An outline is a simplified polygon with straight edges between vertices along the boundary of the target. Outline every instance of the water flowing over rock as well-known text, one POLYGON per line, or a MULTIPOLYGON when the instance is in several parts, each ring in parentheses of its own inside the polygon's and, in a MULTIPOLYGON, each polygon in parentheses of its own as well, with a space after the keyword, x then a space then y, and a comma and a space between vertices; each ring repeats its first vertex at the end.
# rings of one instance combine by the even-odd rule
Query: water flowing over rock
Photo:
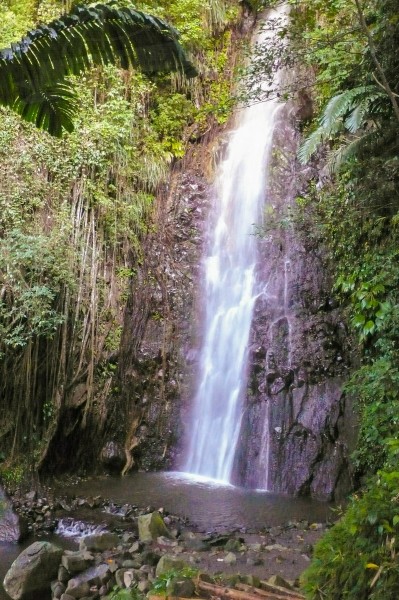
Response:
POLYGON ((234 482, 242 485, 293 494, 306 494, 325 499, 342 496, 351 489, 349 455, 356 436, 350 401, 341 393, 350 360, 347 331, 339 309, 331 296, 331 280, 323 262, 323 251, 316 240, 306 236, 306 227, 290 220, 290 212, 309 178, 319 178, 316 170, 303 168, 295 160, 298 143, 295 106, 289 104, 280 114, 274 137, 275 154, 272 164, 273 176, 269 183, 265 233, 259 241, 258 279, 263 287, 256 303, 250 338, 250 371, 240 438, 234 466, 234 482))
MULTIPOLYGON (((343 317, 332 295, 332 285, 320 241, 307 234, 307 225, 292 218, 295 211, 295 198, 304 194, 310 181, 319 182, 317 168, 298 165, 296 154, 300 137, 298 125, 304 111, 300 103, 290 102, 278 110, 273 136, 260 120, 255 131, 273 140, 269 179, 259 192, 262 199, 251 217, 240 212, 222 215, 213 243, 228 245, 223 228, 232 229, 236 220, 259 226, 260 235, 254 236, 255 226, 237 243, 251 248, 252 257, 243 271, 252 285, 243 301, 252 313, 252 322, 247 318, 235 359, 239 355, 244 366, 239 383, 235 372, 229 373, 230 342, 225 354, 221 353, 223 375, 213 378, 233 381, 231 388, 241 402, 231 412, 231 436, 223 435, 219 416, 222 388, 213 395, 212 415, 201 443, 213 452, 218 466, 206 473, 246 487, 328 499, 343 497, 351 486, 349 457, 355 437, 355 425, 350 403, 341 391, 351 363, 350 341, 343 317), (214 438, 223 438, 225 447, 215 451, 214 438)), ((208 343, 199 322, 205 315, 201 257, 208 256, 208 287, 222 282, 230 259, 224 254, 218 265, 213 257, 212 242, 206 223, 218 221, 211 207, 215 201, 215 188, 208 184, 209 164, 219 163, 226 169, 230 155, 222 138, 217 143, 215 130, 188 158, 183 169, 176 171, 165 196, 159 202, 159 218, 156 234, 149 234, 143 259, 133 283, 126 311, 120 359, 121 387, 130 411, 131 429, 127 447, 133 455, 136 467, 147 470, 188 467, 187 450, 183 448, 184 437, 200 440, 192 421, 193 399, 198 393, 198 378, 205 389, 204 374, 211 358, 200 358, 201 351, 208 343)), ((238 314, 243 305, 227 306, 235 298, 232 290, 223 309, 230 314, 233 333, 239 326, 238 314)), ((209 326, 215 343, 220 341, 220 315, 208 311, 209 326)), ((241 186, 237 162, 224 191, 226 203, 231 187, 241 186)), ((190 461, 199 460, 194 449, 190 461)), ((230 135, 232 144, 238 133, 230 135)), ((266 144, 263 153, 263 162, 267 154, 266 144)), ((250 185, 241 192, 245 197, 250 185)), ((197 412, 205 412, 202 403, 197 412)))
MULTIPOLYGON (((243 394, 246 384, 247 350, 254 306, 257 294, 256 277, 257 251, 254 224, 259 223, 265 198, 266 183, 276 115, 282 106, 276 101, 253 105, 240 111, 239 122, 228 143, 226 159, 221 164, 215 187, 215 213, 212 219, 211 239, 204 266, 204 300, 205 304, 204 333, 199 370, 199 380, 190 430, 188 456, 185 469, 189 472, 229 482, 231 474, 241 422, 243 394)), ((263 42, 268 32, 262 32, 259 37, 263 42)), ((272 16, 279 16, 279 12, 273 11, 272 16)))

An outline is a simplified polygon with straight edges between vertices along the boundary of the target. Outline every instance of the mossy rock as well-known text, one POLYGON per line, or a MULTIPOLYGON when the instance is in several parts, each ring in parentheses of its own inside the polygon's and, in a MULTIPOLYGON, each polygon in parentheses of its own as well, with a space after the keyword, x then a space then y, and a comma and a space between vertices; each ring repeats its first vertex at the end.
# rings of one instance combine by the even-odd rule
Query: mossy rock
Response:
POLYGON ((154 512, 139 516, 138 519, 139 539, 143 542, 149 542, 155 540, 159 537, 163 536, 169 538, 173 538, 172 534, 170 533, 165 524, 161 515, 158 511, 154 511, 154 512))

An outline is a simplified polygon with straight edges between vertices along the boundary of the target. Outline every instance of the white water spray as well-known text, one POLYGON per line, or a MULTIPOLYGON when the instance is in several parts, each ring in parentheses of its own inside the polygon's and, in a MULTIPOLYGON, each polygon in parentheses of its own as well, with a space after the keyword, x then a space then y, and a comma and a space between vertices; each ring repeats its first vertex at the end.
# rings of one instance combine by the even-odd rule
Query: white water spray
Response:
MULTIPOLYGON (((187 472, 213 478, 226 483, 230 480, 241 423, 243 399, 246 383, 247 350, 254 304, 258 293, 255 276, 257 253, 254 225, 260 222, 265 199, 265 194, 276 115, 281 105, 273 100, 242 109, 237 128, 232 134, 228 145, 226 158, 219 167, 215 187, 216 206, 212 221, 213 228, 209 236, 210 242, 206 259, 204 283, 205 307, 204 340, 200 360, 199 385, 194 402, 189 449, 185 468, 187 472)), ((258 42, 263 42, 267 33, 263 32, 258 36, 258 42)), ((279 17, 282 11, 272 11, 271 18, 279 17)))

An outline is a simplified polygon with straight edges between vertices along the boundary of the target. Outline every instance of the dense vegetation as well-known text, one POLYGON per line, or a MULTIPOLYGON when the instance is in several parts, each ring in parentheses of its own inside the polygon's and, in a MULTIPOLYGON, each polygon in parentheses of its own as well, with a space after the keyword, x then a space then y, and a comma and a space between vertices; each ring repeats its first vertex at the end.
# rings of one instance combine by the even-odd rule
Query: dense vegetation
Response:
MULTIPOLYGON (((264 69, 273 70, 278 63, 290 67, 294 73, 283 92, 285 96, 312 97, 314 118, 303 125, 305 140, 298 154, 302 163, 311 162, 319 171, 304 197, 298 198, 294 218, 303 230, 308 244, 324 245, 335 280, 335 293, 346 309, 351 326, 354 356, 358 355, 358 366, 347 385, 347 393, 353 397, 359 414, 359 436, 354 458, 355 476, 360 488, 340 520, 317 546, 312 564, 303 578, 304 589, 310 599, 393 599, 399 596, 398 540, 399 510, 398 426, 399 418, 399 295, 398 227, 399 217, 399 77, 399 16, 395 0, 314 0, 310 2, 292 2, 291 25, 281 33, 282 44, 271 51, 260 48, 258 53, 264 69)), ((263 67, 258 62, 249 75, 252 79, 258 77, 263 67)))
MULTIPOLYGON (((74 80, 78 96, 74 131, 61 141, 45 135, 4 108, 0 112, 0 456, 3 479, 16 478, 23 467, 35 471, 42 465, 66 409, 73 417, 67 426, 96 433, 104 428, 108 413, 106 399, 119 392, 113 387, 122 322, 121 308, 142 253, 142 238, 153 225, 154 198, 176 160, 183 157, 190 142, 198 140, 211 124, 226 122, 231 108, 231 56, 240 3, 234 0, 168 0, 162 3, 151 0, 136 3, 136 7, 170 21, 181 33, 181 40, 201 74, 192 83, 173 75, 151 78, 131 69, 97 68, 74 80)), ((258 59, 246 74, 255 83, 283 64, 292 74, 281 96, 312 100, 314 118, 302 124, 305 141, 299 153, 300 162, 310 162, 322 172, 298 201, 294 217, 310 244, 324 245, 335 280, 335 294, 347 309, 358 366, 346 388, 354 399, 360 418, 358 446, 353 458, 359 490, 341 519, 317 546, 312 564, 302 580, 309 599, 387 599, 399 597, 398 537, 399 513, 398 423, 399 419, 399 110, 399 19, 396 0, 291 0, 291 24, 281 29, 281 45, 257 48, 258 59)), ((55 18, 72 3, 61 0, 8 0, 0 5, 0 48, 19 38, 35 23, 55 18)), ((264 90, 257 86, 247 101, 264 100, 264 90)), ((254 10, 268 3, 248 2, 254 10)))
MULTIPOLYGON (((201 76, 190 81, 176 74, 151 77, 133 69, 122 69, 112 65, 94 68, 73 80, 77 101, 73 117, 75 130, 59 140, 39 131, 5 108, 0 109, 0 382, 0 467, 5 480, 16 479, 24 469, 38 472, 61 425, 70 433, 85 431, 88 437, 101 434, 109 423, 108 399, 117 407, 118 392, 114 382, 124 306, 130 281, 142 256, 142 243, 147 231, 156 227, 154 202, 157 192, 166 181, 175 162, 184 155, 192 137, 195 143, 213 123, 225 123, 230 111, 228 65, 233 49, 233 32, 241 13, 240 4, 234 1, 169 0, 160 4, 151 1, 135 3, 135 8, 165 19, 180 30, 182 43, 197 65, 201 76)), ((60 0, 9 0, 0 5, 0 47, 6 47, 39 22, 49 22, 75 3, 60 0)), ((98 448, 93 445, 81 456, 77 451, 66 459, 85 467, 98 455, 98 448)))

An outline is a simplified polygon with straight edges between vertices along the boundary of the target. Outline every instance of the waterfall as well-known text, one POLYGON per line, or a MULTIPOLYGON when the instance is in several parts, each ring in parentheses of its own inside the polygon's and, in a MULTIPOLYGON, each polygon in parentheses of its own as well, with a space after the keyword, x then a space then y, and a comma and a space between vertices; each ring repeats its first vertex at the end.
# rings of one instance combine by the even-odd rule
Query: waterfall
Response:
MULTIPOLYGON (((185 468, 187 472, 229 482, 231 475, 241 423, 243 400, 246 387, 247 351, 254 305, 259 290, 256 281, 257 246, 254 225, 260 222, 264 205, 274 126, 280 105, 275 101, 267 101, 241 110, 236 128, 231 134, 227 148, 226 157, 219 166, 214 189, 215 208, 210 220, 209 242, 204 263, 204 276, 203 287, 205 308, 203 345, 201 349, 199 369, 199 383, 194 399, 189 435, 189 446, 185 468)), ((268 33, 258 33, 258 41, 263 41, 268 33)), ((271 11, 271 17, 277 17, 283 12, 271 11)))

